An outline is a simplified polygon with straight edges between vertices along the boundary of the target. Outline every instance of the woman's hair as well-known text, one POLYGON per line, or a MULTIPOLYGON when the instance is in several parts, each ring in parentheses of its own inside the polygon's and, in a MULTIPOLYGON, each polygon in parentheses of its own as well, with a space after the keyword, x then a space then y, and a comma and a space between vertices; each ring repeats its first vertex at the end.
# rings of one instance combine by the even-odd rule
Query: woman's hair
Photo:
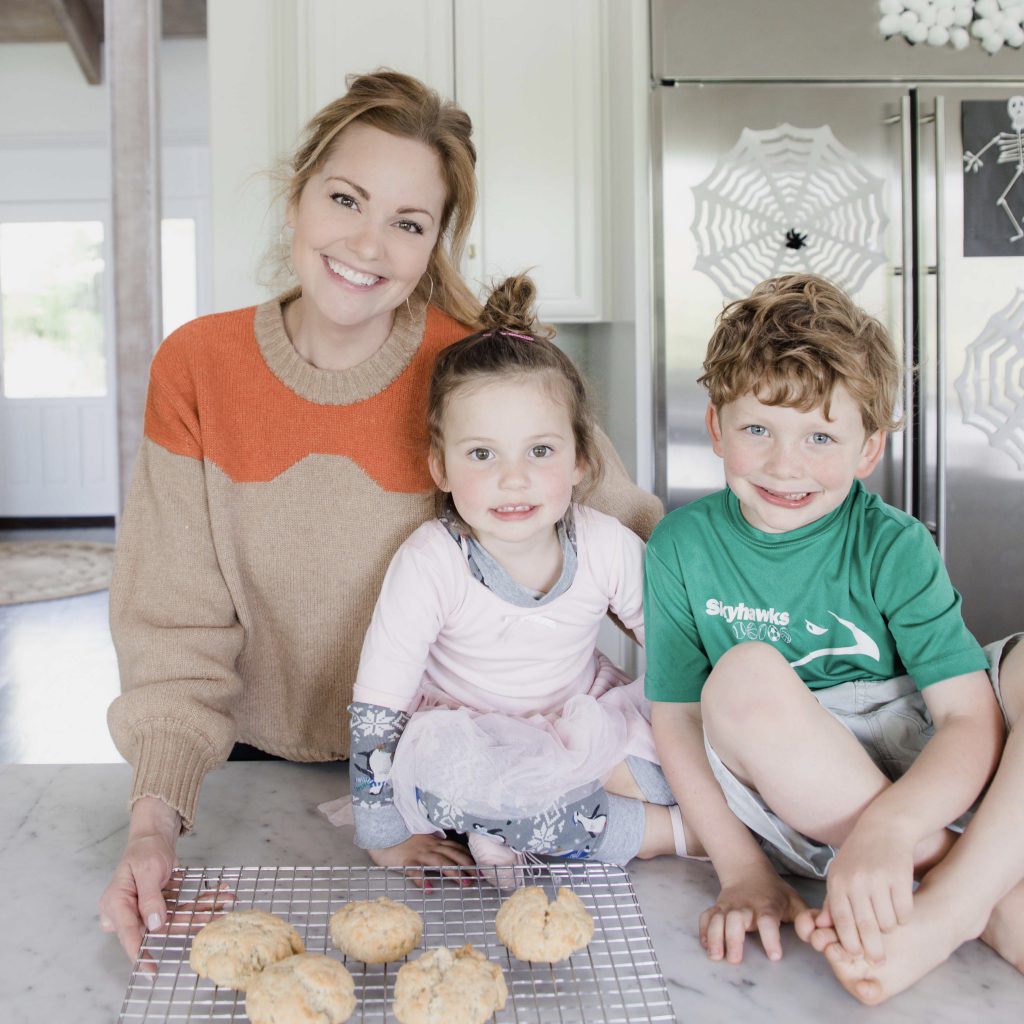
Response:
POLYGON ((866 434, 900 428, 897 410, 902 374, 901 362, 883 325, 858 307, 844 291, 823 278, 809 273, 768 279, 755 287, 750 296, 727 305, 719 316, 707 349, 703 375, 697 380, 707 389, 711 403, 717 408, 750 393, 768 405, 792 407, 806 412, 821 406, 828 417, 835 385, 843 384, 860 409, 866 434))
MULTIPOLYGON (((572 427, 577 461, 584 469, 583 478, 573 494, 576 500, 583 501, 599 482, 603 472, 603 462, 597 438, 596 422, 587 384, 573 360, 553 343, 554 329, 537 322, 534 310, 536 289, 528 274, 508 278, 493 288, 479 317, 480 330, 442 350, 435 365, 428 394, 428 428, 432 454, 444 466, 443 424, 448 401, 461 389, 481 386, 498 380, 519 379, 536 376, 540 384, 548 389, 553 399, 566 405, 572 427)), ((444 495, 439 495, 439 509, 443 507, 444 495)))
POLYGON ((436 153, 440 161, 446 194, 437 241, 424 275, 412 294, 465 324, 475 324, 481 307, 458 272, 476 204, 475 148, 471 140, 472 124, 466 113, 415 78, 394 71, 380 70, 373 73, 347 77, 348 92, 319 111, 306 126, 301 142, 289 166, 286 196, 289 205, 297 203, 309 179, 322 168, 342 130, 356 121, 396 136, 419 141, 436 153))

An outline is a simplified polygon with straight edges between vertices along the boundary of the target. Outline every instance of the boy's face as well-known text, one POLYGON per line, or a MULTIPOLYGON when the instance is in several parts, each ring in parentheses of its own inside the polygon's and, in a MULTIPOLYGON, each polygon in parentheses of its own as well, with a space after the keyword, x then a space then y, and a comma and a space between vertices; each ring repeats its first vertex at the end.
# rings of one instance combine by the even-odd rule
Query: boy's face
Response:
POLYGON ((751 526, 768 533, 784 533, 814 522, 838 507, 845 500, 855 480, 869 475, 884 451, 885 435, 881 430, 866 437, 860 409, 842 384, 836 386, 830 406, 831 419, 827 419, 821 406, 806 413, 790 407, 765 405, 752 392, 718 409, 709 405, 705 421, 716 453, 723 458, 726 481, 739 500, 744 517, 751 526))

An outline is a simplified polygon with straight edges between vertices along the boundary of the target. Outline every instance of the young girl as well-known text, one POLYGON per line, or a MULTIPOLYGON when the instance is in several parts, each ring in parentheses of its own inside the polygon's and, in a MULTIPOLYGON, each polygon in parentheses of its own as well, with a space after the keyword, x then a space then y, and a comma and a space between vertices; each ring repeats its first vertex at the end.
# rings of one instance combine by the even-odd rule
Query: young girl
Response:
POLYGON ((681 819, 658 766, 641 681, 631 682, 596 649, 599 628, 609 610, 642 642, 642 541, 615 519, 578 504, 601 476, 594 421, 583 380, 573 362, 536 328, 532 314, 533 284, 526 276, 509 279, 493 292, 480 319, 484 329, 445 349, 434 368, 429 398, 430 472, 439 490, 438 518, 418 528, 398 551, 389 568, 364 644, 351 709, 352 756, 349 765, 357 841, 378 864, 442 866, 469 862, 461 846, 442 837, 445 830, 466 833, 476 863, 508 866, 533 853, 616 862, 685 850, 681 819))

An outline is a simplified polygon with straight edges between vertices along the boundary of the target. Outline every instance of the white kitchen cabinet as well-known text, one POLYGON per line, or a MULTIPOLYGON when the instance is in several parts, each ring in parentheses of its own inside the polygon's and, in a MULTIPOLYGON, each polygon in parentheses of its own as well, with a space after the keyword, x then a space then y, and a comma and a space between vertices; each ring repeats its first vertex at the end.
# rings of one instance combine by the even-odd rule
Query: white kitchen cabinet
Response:
POLYGON ((604 163, 602 44, 603 4, 587 0, 518 0, 513 4, 480 3, 476 0, 455 0, 455 98, 473 119, 477 147, 480 203, 466 267, 467 278, 485 288, 492 279, 530 268, 539 289, 541 317, 553 321, 593 321, 602 319, 604 270, 602 182, 604 163))
POLYGON ((474 0, 379 0, 362 6, 329 0, 218 0, 209 7, 209 25, 216 307, 228 308, 265 298, 255 284, 254 256, 268 248, 280 224, 258 207, 271 204, 270 187, 253 174, 292 152, 301 126, 317 109, 344 92, 346 75, 385 66, 415 75, 458 102, 473 117, 481 201, 464 269, 467 279, 485 293, 492 279, 529 268, 538 284, 541 316, 552 321, 597 321, 604 313, 603 172, 605 165, 602 86, 604 0, 520 0, 510 5, 474 0))

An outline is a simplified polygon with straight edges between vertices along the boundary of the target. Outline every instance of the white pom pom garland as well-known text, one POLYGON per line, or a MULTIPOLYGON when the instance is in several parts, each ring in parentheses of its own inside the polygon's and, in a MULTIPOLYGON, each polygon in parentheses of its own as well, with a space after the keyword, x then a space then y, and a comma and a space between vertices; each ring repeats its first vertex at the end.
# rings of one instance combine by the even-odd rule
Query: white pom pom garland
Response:
POLYGON ((900 35, 910 44, 925 44, 936 47, 951 46, 957 50, 965 49, 973 36, 988 54, 995 54, 1005 45, 1016 48, 1024 46, 1024 0, 878 0, 880 33, 887 38, 900 35))

